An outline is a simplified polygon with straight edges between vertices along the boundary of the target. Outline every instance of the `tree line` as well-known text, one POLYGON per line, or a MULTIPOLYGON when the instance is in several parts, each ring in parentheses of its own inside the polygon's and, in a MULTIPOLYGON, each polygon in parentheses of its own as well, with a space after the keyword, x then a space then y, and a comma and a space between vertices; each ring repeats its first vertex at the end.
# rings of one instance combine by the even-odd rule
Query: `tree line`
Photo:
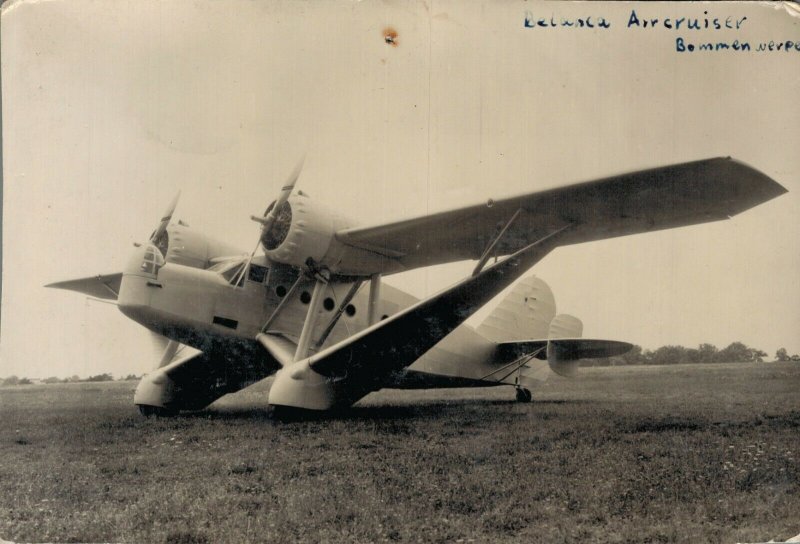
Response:
MULTIPOLYGON (((54 384, 55 383, 74 383, 103 382, 114 381, 115 379, 111 373, 102 373, 104 374, 93 375, 86 378, 82 378, 76 375, 66 378, 50 377, 39 380, 34 380, 24 377, 19 377, 15 375, 10 376, 4 379, 0 380, 0 385, 6 386, 21 385, 30 385, 36 383, 54 384)), ((135 380, 141 379, 139 375, 129 374, 127 376, 118 378, 118 381, 135 380)))
MULTIPOLYGON (((763 362, 768 354, 760 349, 749 347, 741 342, 734 342, 724 348, 719 349, 714 345, 706 343, 701 344, 696 348, 689 348, 678 345, 668 345, 660 347, 655 350, 643 350, 641 346, 636 345, 627 353, 616 357, 582 360, 580 366, 611 366, 634 365, 659 365, 682 364, 712 363, 753 362, 763 362)), ((789 356, 786 348, 780 348, 776 353, 774 360, 781 361, 800 361, 800 355, 789 356)))
MULTIPOLYGON (((659 365, 705 363, 762 362, 768 354, 761 350, 749 347, 740 342, 734 342, 721 350, 711 344, 704 343, 695 348, 688 348, 677 345, 669 345, 660 347, 655 350, 643 350, 642 346, 634 345, 630 351, 623 355, 609 358, 589 359, 581 361, 581 366, 659 365)), ((50 377, 40 380, 32 380, 26 377, 10 376, 0 381, 2 386, 25 385, 36 383, 64 383, 107 382, 116 379, 109 372, 84 378, 75 375, 67 378, 50 377)), ((800 362, 800 355, 796 354, 790 356, 785 348, 779 348, 776 353, 774 360, 783 362, 788 361, 800 362)), ((118 381, 137 380, 142 377, 132 374, 117 379, 118 381)))

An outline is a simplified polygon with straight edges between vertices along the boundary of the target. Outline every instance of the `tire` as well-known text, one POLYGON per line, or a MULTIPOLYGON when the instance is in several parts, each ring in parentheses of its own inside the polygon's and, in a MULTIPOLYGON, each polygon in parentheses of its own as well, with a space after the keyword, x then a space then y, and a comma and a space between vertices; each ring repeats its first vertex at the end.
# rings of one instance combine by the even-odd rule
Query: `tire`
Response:
POLYGON ((516 398, 517 402, 528 403, 532 402, 532 395, 531 391, 525 388, 516 388, 516 398))

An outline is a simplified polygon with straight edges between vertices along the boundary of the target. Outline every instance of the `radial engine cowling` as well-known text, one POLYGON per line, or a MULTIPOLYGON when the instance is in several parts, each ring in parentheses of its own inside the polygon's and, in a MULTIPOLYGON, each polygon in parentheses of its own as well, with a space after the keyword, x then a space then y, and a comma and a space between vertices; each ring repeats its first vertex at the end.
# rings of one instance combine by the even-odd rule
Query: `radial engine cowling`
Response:
MULTIPOLYGON (((335 234, 338 230, 349 227, 352 223, 299 191, 291 196, 281 207, 272 228, 265 232, 262 228, 261 243, 267 256, 270 260, 298 267, 307 267, 310 258, 316 266, 324 266, 335 272, 339 269, 343 257, 348 248, 336 240, 335 234)), ((274 201, 267 209, 265 216, 273 209, 274 201)))

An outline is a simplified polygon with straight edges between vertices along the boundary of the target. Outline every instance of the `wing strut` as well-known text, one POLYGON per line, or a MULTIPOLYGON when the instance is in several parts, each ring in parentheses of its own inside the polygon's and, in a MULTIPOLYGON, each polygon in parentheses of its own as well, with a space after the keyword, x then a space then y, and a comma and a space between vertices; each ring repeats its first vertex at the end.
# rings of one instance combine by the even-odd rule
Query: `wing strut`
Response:
POLYGON ((324 292, 329 280, 329 273, 325 270, 320 270, 316 275, 316 280, 307 312, 294 357, 294 362, 306 358, 311 339, 311 335, 316 324, 320 304, 324 295, 324 292))
POLYGON ((510 363, 492 371, 479 379, 480 380, 484 380, 510 367, 515 366, 512 370, 495 381, 501 382, 515 372, 521 370, 524 365, 534 358, 546 348, 546 345, 539 348, 533 352, 522 356, 516 359, 510 363))
POLYGON ((353 283, 350 289, 338 307, 336 312, 333 316, 314 346, 317 350, 325 342, 345 310, 346 307, 351 301, 359 289, 363 282, 359 280, 353 283))
POLYGON ((476 276, 483 268, 490 257, 492 252, 498 243, 521 212, 523 208, 518 208, 502 229, 489 244, 483 253, 472 273, 472 276, 476 276))
POLYGON ((380 298, 381 276, 380 274, 375 274, 370 277, 370 286, 368 304, 368 325, 370 326, 374 324, 377 320, 378 303, 380 298))
POLYGON ((159 369, 171 363, 181 345, 180 343, 173 340, 169 340, 158 366, 159 369))
POLYGON ((287 302, 291 297, 303 279, 303 275, 301 272, 295 282, 286 293, 270 316, 262 327, 261 329, 261 333, 266 333, 269 327, 279 315, 287 302))

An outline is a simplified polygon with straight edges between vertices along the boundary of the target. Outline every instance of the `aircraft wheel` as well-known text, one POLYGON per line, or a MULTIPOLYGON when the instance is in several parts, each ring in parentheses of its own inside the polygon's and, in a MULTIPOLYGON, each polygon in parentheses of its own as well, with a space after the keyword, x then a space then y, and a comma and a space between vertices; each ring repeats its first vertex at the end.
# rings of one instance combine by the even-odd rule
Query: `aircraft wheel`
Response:
POLYGON ((516 398, 517 402, 528 403, 532 402, 532 395, 531 391, 525 388, 520 387, 516 389, 516 398))
POLYGON ((139 410, 140 414, 146 417, 169 417, 174 416, 178 413, 176 410, 163 407, 139 404, 137 406, 139 410))

